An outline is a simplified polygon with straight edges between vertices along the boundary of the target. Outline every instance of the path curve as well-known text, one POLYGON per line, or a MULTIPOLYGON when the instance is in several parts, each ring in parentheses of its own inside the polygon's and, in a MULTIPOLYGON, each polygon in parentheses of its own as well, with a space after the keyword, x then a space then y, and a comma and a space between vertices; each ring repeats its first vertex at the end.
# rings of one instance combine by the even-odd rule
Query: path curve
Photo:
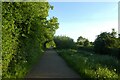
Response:
POLYGON ((26 76, 26 78, 79 78, 81 77, 68 66, 67 65, 63 59, 57 54, 55 50, 51 49, 48 50, 47 49, 44 55, 43 55, 38 63, 39 64, 36 64, 26 76))

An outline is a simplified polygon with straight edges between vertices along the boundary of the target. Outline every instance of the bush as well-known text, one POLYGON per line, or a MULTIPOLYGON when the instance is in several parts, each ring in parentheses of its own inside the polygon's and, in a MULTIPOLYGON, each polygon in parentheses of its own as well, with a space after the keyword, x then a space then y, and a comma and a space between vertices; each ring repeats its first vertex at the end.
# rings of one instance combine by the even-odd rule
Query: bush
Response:
POLYGON ((117 57, 119 53, 118 54, 118 49, 120 46, 120 40, 114 36, 116 35, 112 33, 116 33, 115 32, 107 33, 109 32, 104 32, 99 35, 98 36, 94 42, 94 51, 97 53, 102 54, 115 55, 117 56, 115 57, 117 57))
POLYGON ((56 43, 56 48, 59 49, 68 49, 75 48, 75 44, 73 40, 73 39, 70 38, 65 36, 55 36, 54 39, 55 45, 56 43))

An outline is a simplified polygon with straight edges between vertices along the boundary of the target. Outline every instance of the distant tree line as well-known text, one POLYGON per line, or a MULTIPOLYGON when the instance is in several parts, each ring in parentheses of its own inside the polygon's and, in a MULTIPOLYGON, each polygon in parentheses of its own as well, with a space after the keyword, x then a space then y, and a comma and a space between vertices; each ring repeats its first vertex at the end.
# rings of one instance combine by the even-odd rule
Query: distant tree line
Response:
POLYGON ((55 35, 54 40, 56 44, 56 48, 61 49, 71 48, 80 50, 84 50, 97 53, 100 54, 105 54, 113 56, 118 56, 116 57, 120 56, 120 34, 118 38, 117 36, 117 33, 114 28, 113 30, 112 28, 112 32, 103 32, 97 36, 97 37, 94 42, 91 42, 87 39, 83 37, 82 36, 78 37, 77 42, 74 42, 72 38, 64 36, 56 36, 55 35))

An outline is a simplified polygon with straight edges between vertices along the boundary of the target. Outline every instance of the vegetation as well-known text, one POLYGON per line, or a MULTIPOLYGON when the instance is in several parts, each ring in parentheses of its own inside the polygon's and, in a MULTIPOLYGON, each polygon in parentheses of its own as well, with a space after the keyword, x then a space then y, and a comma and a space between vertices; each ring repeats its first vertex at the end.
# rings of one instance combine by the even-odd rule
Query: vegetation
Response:
POLYGON ((31 67, 43 53, 42 53, 48 43, 53 41, 53 39, 55 32, 58 27, 57 17, 54 17, 48 20, 47 18, 49 9, 50 9, 54 8, 48 4, 50 3, 46 2, 7 2, 3 2, 2 5, 2 77, 5 78, 23 78, 27 72, 28 72, 31 67))
POLYGON ((64 36, 55 36, 54 39, 55 45, 56 43, 56 48, 59 49, 71 49, 75 47, 75 43, 72 38, 64 36))
POLYGON ((81 36, 79 38, 78 36, 77 43, 78 45, 83 46, 90 46, 90 43, 88 39, 84 38, 81 36))
POLYGON ((83 50, 93 52, 94 50, 93 46, 93 42, 91 42, 87 39, 82 37, 81 35, 80 37, 78 37, 76 44, 78 50, 83 50))
MULTIPOLYGON (((67 48, 66 50, 65 46, 64 48, 57 48, 57 50, 58 54, 66 61, 68 65, 72 67, 75 71, 79 73, 83 80, 89 79, 92 80, 108 80, 113 79, 111 80, 116 80, 120 79, 120 59, 119 61, 120 53, 120 38, 118 37, 117 39, 116 34, 116 33, 114 29, 112 29, 112 32, 104 32, 99 35, 98 36, 94 42, 89 42, 89 40, 85 38, 81 37, 83 36, 78 37, 76 44, 77 45, 73 47, 75 48, 67 48)), ((71 44, 72 43, 69 43, 69 47, 71 44)), ((55 46, 57 47, 57 45, 55 46)), ((64 46, 66 45, 62 45, 64 46)))
POLYGON ((78 37, 76 44, 73 39, 69 37, 65 36, 54 36, 55 32, 58 28, 59 24, 58 25, 58 20, 55 16, 49 19, 46 18, 50 15, 48 13, 50 9, 53 9, 53 5, 52 7, 48 2, 19 2, 3 2, 2 5, 2 51, 1 49, 2 55, 2 77, 5 78, 23 78, 26 74, 31 68, 37 60, 38 58, 42 56, 45 49, 50 47, 54 47, 56 48, 59 55, 63 57, 67 63, 77 71, 84 80, 84 78, 105 80, 112 79, 120 79, 120 33, 118 38, 115 29, 112 29, 112 32, 103 32, 97 36, 96 40, 93 42, 91 42, 87 39, 83 37, 82 36, 78 37))
POLYGON ((98 36, 96 39, 94 43, 94 48, 95 52, 101 54, 105 54, 119 56, 120 52, 119 54, 120 42, 120 38, 118 38, 116 37, 116 33, 114 29, 113 28, 111 33, 109 32, 104 32, 99 35, 98 36))
POLYGON ((120 79, 120 63, 116 58, 106 55, 92 54, 94 53, 84 51, 80 51, 69 49, 70 50, 61 49, 63 50, 58 50, 56 51, 60 54, 59 55, 63 57, 68 64, 70 66, 79 73, 83 80, 87 80, 85 79, 91 80, 89 79, 94 80, 110 80, 110 79, 114 80, 118 80, 119 77, 120 79))

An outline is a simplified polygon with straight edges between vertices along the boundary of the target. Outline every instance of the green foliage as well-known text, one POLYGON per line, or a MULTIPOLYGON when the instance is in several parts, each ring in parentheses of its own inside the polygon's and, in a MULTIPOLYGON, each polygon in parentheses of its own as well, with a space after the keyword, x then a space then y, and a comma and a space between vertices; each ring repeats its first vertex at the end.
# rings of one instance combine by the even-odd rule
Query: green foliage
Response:
POLYGON ((76 49, 81 50, 92 52, 94 52, 94 47, 92 46, 86 46, 88 47, 81 46, 77 46, 78 48, 76 49))
POLYGON ((94 51, 93 48, 93 43, 91 42, 89 42, 89 40, 85 38, 84 39, 81 35, 80 38, 79 36, 76 43, 77 47, 78 50, 83 50, 93 52, 94 51))
POLYGON ((115 80, 113 79, 118 80, 119 76, 120 77, 119 73, 120 75, 120 64, 119 60, 116 59, 116 58, 106 55, 92 54, 94 53, 83 51, 79 51, 79 52, 76 50, 67 50, 63 49, 65 50, 58 50, 56 51, 60 54, 59 55, 63 57, 68 64, 70 66, 78 72, 83 80, 85 79, 86 80, 86 79, 91 80, 106 80, 110 79, 115 80))
POLYGON ((82 45, 84 45, 84 42, 87 40, 81 36, 79 38, 78 36, 77 43, 77 44, 82 45))
POLYGON ((94 49, 96 53, 105 54, 114 55, 118 55, 118 48, 120 48, 120 39, 116 38, 116 33, 114 29, 113 29, 111 33, 107 32, 104 32, 99 35, 98 36, 95 41, 94 44, 94 49))
POLYGON ((46 43, 46 48, 51 48, 51 47, 55 48, 56 46, 55 42, 53 41, 48 42, 50 43, 46 43))
POLYGON ((84 46, 89 46, 90 44, 90 43, 87 38, 84 43, 84 46))
POLYGON ((53 38, 55 31, 58 27, 57 17, 54 17, 49 20, 47 20, 48 12, 50 8, 50 6, 48 2, 9 2, 3 2, 2 5, 2 77, 5 78, 20 78, 24 77, 27 72, 30 68, 35 62, 42 54, 44 48, 44 44, 46 41, 53 40, 53 38))
POLYGON ((79 37, 78 37, 77 41, 77 45, 84 46, 85 47, 93 45, 89 42, 89 40, 85 38, 84 38, 81 36, 79 37))
POLYGON ((56 43, 56 48, 59 49, 68 49, 75 48, 75 44, 73 40, 73 39, 70 38, 65 36, 55 36, 54 39, 55 45, 56 43))

